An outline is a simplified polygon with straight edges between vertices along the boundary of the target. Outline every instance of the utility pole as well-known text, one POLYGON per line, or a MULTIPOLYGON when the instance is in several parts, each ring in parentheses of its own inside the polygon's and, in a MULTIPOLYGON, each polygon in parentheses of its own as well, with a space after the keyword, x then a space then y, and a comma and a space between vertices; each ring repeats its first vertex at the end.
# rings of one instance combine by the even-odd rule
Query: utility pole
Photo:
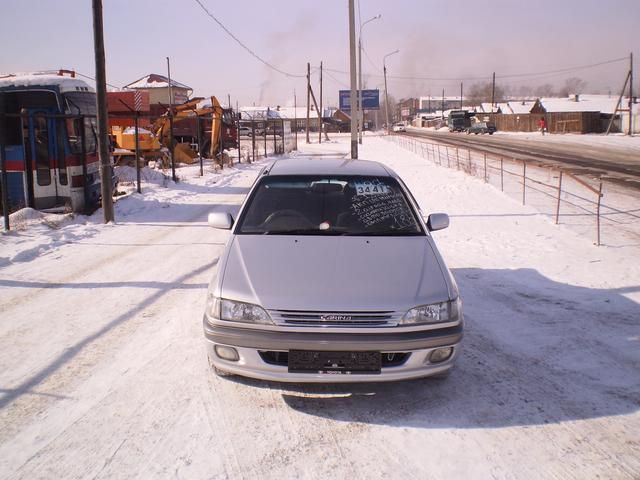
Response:
POLYGON ((383 70, 384 74, 385 96, 385 110, 386 124, 387 134, 390 134, 391 130, 388 105, 388 96, 386 68, 386 58, 399 52, 399 50, 394 51, 387 54, 383 57, 383 70))
POLYGON ((310 95, 311 90, 310 83, 310 63, 307 63, 307 94, 306 117, 306 143, 309 144, 310 142, 310 100, 311 102, 310 95))
POLYGON ((323 119, 323 80, 322 76, 323 72, 323 63, 321 60, 320 65, 320 78, 319 109, 319 143, 323 142, 322 141, 323 119))
POLYGON ((492 114, 495 104, 495 72, 493 72, 492 79, 492 114))
POLYGON ((358 115, 359 125, 359 144, 362 144, 362 136, 364 125, 364 114, 362 94, 362 31, 364 26, 370 22, 379 19, 382 15, 380 14, 375 16, 360 24, 359 34, 358 39, 358 74, 359 78, 358 93, 359 117, 358 115))
POLYGON ((442 109, 442 118, 444 118, 445 104, 445 90, 443 87, 442 94, 442 106, 441 111, 442 109))
POLYGON ((102 205, 105 223, 115 221, 114 214, 112 191, 112 172, 109 153, 108 124, 107 111, 105 55, 103 29, 102 0, 92 0, 94 40, 96 83, 97 116, 98 130, 98 150, 100 162, 101 187, 102 205))
POLYGON ((390 132, 389 118, 388 107, 388 94, 387 83, 386 70, 386 66, 383 62, 384 81, 385 89, 385 117, 387 134, 391 133, 390 132))
POLYGON ((356 94, 356 60, 355 37, 355 25, 354 4, 354 0, 349 0, 349 34, 350 56, 350 98, 351 120, 351 159, 358 159, 357 121, 358 113, 356 94))
POLYGON ((462 111, 463 107, 463 82, 461 82, 460 85, 460 108, 462 111))
POLYGON ((171 165, 172 171, 172 181, 177 182, 175 170, 174 149, 174 139, 173 134, 174 130, 173 121, 173 105, 172 86, 170 68, 170 62, 169 57, 166 57, 167 63, 168 81, 169 103, 169 115, 170 133, 169 137, 170 145, 171 165))

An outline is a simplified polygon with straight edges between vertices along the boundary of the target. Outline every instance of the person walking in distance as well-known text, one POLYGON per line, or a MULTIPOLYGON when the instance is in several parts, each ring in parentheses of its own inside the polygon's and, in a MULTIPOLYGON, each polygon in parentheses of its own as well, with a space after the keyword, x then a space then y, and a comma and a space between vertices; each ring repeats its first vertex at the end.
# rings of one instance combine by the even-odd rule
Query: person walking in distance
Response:
POLYGON ((541 117, 538 123, 539 130, 541 131, 542 135, 545 135, 545 133, 547 130, 547 126, 546 121, 544 117, 541 117))

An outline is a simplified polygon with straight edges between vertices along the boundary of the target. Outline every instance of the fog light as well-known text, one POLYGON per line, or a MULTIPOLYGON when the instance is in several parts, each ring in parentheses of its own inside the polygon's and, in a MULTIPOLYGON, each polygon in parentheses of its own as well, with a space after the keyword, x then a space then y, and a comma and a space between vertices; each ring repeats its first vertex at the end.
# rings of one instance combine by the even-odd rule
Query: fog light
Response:
POLYGON ((453 347, 448 347, 444 348, 439 348, 432 351, 429 356, 429 361, 432 363, 440 363, 445 361, 449 359, 452 355, 453 351, 453 347))
POLYGON ((214 349, 217 356, 222 359, 229 361, 234 361, 234 362, 239 360, 239 355, 236 349, 232 347, 225 346, 219 345, 215 345, 214 349))

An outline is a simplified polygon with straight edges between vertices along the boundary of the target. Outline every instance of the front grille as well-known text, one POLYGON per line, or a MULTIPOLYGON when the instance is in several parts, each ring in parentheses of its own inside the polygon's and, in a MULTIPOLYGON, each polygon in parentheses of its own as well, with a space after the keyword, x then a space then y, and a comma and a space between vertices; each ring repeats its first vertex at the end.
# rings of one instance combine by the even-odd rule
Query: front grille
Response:
POLYGON ((342 327, 365 326, 396 326, 401 316, 400 312, 388 311, 355 311, 351 312, 339 311, 302 311, 280 310, 271 310, 269 313, 274 322, 279 325, 298 326, 334 326, 342 327))
MULTIPOLYGON (((408 352, 386 352, 381 354, 381 368, 398 366, 403 365, 411 354, 408 352)), ((276 351, 259 351, 258 353, 263 361, 267 364, 288 367, 288 352, 276 351)))

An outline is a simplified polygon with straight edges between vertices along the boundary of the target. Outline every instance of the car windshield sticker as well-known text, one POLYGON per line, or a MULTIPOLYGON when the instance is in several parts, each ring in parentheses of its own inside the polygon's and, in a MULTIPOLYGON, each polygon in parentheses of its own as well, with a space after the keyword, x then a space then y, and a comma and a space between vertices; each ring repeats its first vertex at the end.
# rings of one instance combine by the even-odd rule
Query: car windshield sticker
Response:
POLYGON ((390 188, 386 185, 382 183, 377 179, 371 180, 364 180, 354 181, 353 185, 356 190, 356 195, 368 195, 385 194, 390 192, 390 188))

